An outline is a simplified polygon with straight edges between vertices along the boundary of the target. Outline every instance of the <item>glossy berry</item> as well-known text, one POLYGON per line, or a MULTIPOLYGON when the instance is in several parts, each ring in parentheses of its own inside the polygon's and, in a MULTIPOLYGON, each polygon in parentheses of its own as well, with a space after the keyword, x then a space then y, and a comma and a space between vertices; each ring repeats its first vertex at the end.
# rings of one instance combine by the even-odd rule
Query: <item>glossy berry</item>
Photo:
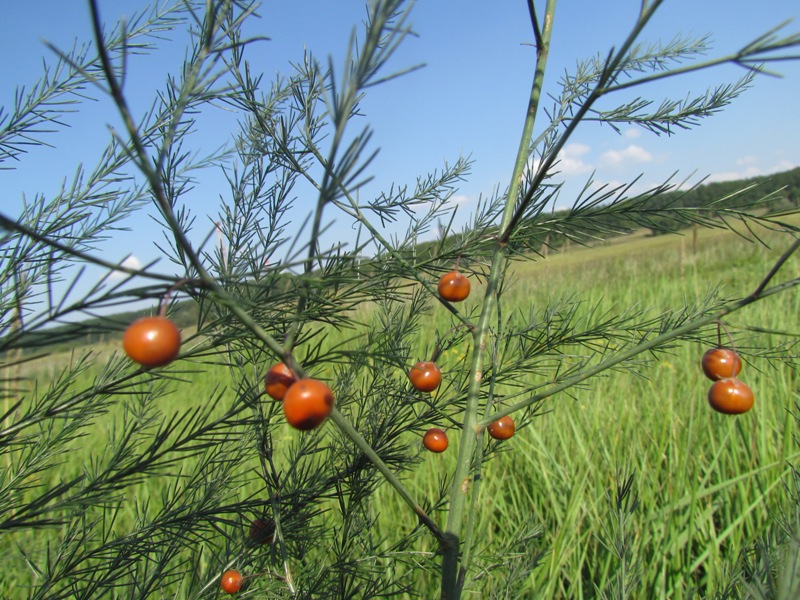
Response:
POLYGON ((728 378, 716 381, 711 387, 708 393, 708 401, 712 408, 718 412, 725 414, 742 414, 748 412, 752 407, 754 403, 754 396, 752 391, 747 385, 735 378, 728 378))
POLYGON ((715 381, 726 378, 732 378, 737 376, 742 368, 742 363, 740 358, 736 352, 730 349, 724 348, 714 348, 707 351, 702 358, 702 368, 704 373, 710 380, 715 381))
POLYGON ((411 383, 414 388, 420 391, 429 393, 437 389, 441 382, 441 371, 437 365, 431 361, 419 361, 409 371, 408 376, 411 383))
POLYGON ((443 452, 447 449, 449 442, 446 433, 442 429, 436 428, 431 428, 423 435, 423 444, 426 449, 437 454, 443 452))
POLYGON ((237 570, 229 570, 222 574, 220 585, 222 590, 229 594, 235 594, 239 592, 242 587, 244 580, 243 576, 237 570))
POLYGON ((265 391, 270 397, 276 400, 283 400, 286 392, 291 385, 297 381, 297 377, 288 367, 285 363, 281 362, 273 366, 269 369, 265 378, 265 391))
POLYGON ((251 541, 258 544, 271 544, 273 540, 275 531, 275 521, 258 518, 251 523, 249 535, 251 541))
POLYGON ((510 416, 504 416, 490 424, 487 429, 491 437, 498 440, 506 440, 512 437, 515 432, 515 424, 513 420, 510 416))
POLYGON ((438 285, 438 292, 441 298, 450 302, 457 302, 465 300, 468 296, 470 292, 470 284, 469 279, 457 270, 453 270, 440 278, 438 285))
POLYGON ((318 380, 309 378, 300 379, 290 386, 284 395, 283 402, 284 415, 291 426, 304 431, 313 429, 320 425, 330 414, 334 405, 334 397, 330 388, 324 383, 318 380))
POLYGON ((165 317, 157 316, 139 318, 129 326, 125 332, 123 339, 123 348, 130 359, 147 368, 163 366, 173 361, 180 352, 181 340, 180 332, 173 322, 165 317))

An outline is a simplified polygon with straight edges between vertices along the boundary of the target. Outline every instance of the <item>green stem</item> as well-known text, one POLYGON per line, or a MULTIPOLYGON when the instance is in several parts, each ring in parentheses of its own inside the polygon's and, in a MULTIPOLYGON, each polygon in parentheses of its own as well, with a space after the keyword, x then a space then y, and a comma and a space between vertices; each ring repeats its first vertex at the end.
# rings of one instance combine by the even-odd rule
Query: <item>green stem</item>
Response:
MULTIPOLYGON (((470 472, 473 466, 478 442, 481 438, 481 428, 477 427, 484 358, 490 333, 489 323, 496 306, 496 290, 501 280, 506 260, 504 240, 498 239, 487 284, 480 316, 473 335, 474 341, 470 371, 472 375, 467 393, 461 442, 451 490, 450 504, 446 529, 449 544, 443 547, 442 578, 442 599, 455 600, 459 598, 458 573, 460 536, 464 521, 467 495, 475 492, 470 482, 470 472)), ((530 142, 541 97, 544 75, 548 57, 556 0, 548 0, 545 11, 542 32, 535 31, 538 45, 535 71, 527 111, 512 177, 499 231, 505 231, 512 221, 525 168, 528 162, 530 142)))
POLYGON ((356 445, 370 460, 387 481, 398 493, 408 506, 412 509, 419 519, 437 538, 443 546, 447 546, 445 535, 439 527, 427 514, 399 479, 388 467, 369 444, 352 425, 335 407, 331 413, 330 418, 356 445))
MULTIPOLYGON (((472 558, 473 541, 477 525, 477 503, 482 483, 482 468, 484 457, 483 429, 477 435, 477 439, 473 471, 473 487, 465 530, 463 544, 464 548, 458 573, 457 586, 459 595, 462 591, 472 558)), ((495 386, 496 380, 493 376, 489 382, 488 394, 483 413, 484 417, 490 413, 495 400, 495 386)), ((502 305, 498 296, 496 307, 496 329, 500 330, 502 322, 502 305)), ((497 345, 497 340, 495 339, 492 346, 491 359, 493 365, 498 364, 497 345)))
MULTIPOLYGON (((650 6, 644 7, 633 29, 617 52, 610 56, 596 87, 592 91, 567 124, 564 132, 543 159, 537 170, 524 195, 520 201, 511 205, 506 205, 507 212, 510 207, 512 215, 508 220, 504 219, 500 227, 500 242, 506 243, 517 227, 534 198, 537 191, 557 159, 560 151, 566 144, 577 127, 594 104, 598 100, 609 91, 605 86, 610 81, 614 80, 618 72, 619 66, 643 29, 663 0, 654 0, 650 6)), ((516 199, 516 195, 523 171, 519 171, 517 176, 512 184, 516 183, 515 194, 508 197, 516 199)), ((526 144, 525 156, 518 156, 518 167, 521 159, 526 164, 530 155, 526 144)), ((546 14, 545 21, 545 27, 549 26, 546 14)))
MULTIPOLYGON (((461 558, 461 563, 458 570, 457 585, 458 594, 461 594, 472 556, 473 541, 476 528, 477 514, 477 502, 482 481, 482 470, 484 449, 483 438, 483 430, 477 433, 476 449, 474 455, 473 480, 473 487, 465 530, 463 544, 464 548, 461 558)), ((484 412, 484 416, 490 412, 494 397, 494 378, 490 382, 489 393, 484 412)))

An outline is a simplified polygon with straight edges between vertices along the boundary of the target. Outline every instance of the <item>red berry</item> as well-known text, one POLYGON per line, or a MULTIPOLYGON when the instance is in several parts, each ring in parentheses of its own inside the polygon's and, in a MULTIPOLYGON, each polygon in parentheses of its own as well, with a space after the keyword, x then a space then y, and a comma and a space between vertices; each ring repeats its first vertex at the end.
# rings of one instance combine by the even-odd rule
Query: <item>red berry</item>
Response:
POLYGON ((446 433, 442 429, 436 428, 431 428, 423 435, 423 444, 425 448, 434 453, 440 453, 445 451, 449 444, 446 433))
POLYGON ((244 580, 243 576, 237 570, 227 570, 222 576, 220 583, 221 589, 228 594, 236 594, 242 587, 244 580))
POLYGON ((165 317, 154 316, 139 319, 132 323, 125 332, 123 339, 123 347, 129 358, 145 367, 151 368, 165 365, 173 361, 180 352, 181 340, 180 332, 173 322, 165 317))
POLYGON ((730 349, 724 348, 714 348, 707 351, 702 358, 702 368, 706 377, 714 381, 726 378, 736 377, 742 369, 742 363, 740 358, 736 352, 730 349))
POLYGON ((283 399, 283 408, 285 416, 290 425, 299 430, 311 430, 320 425, 330 414, 334 405, 334 397, 332 392, 326 384, 318 380, 308 378, 298 380, 288 388, 283 399))
POLYGON ((441 298, 450 302, 457 302, 462 301, 467 298, 470 292, 470 284, 469 279, 457 270, 454 270, 447 273, 440 278, 438 285, 438 292, 441 298))
POLYGON ((285 363, 281 362, 273 366, 269 369, 265 378, 265 391, 270 397, 276 400, 283 400, 286 392, 291 385, 297 381, 297 377, 288 367, 285 363))
POLYGON ((409 371, 408 376, 413 387, 422 392, 431 392, 438 388, 442 380, 441 371, 436 364, 430 361, 419 361, 409 371))
POLYGON ((717 411, 724 414, 742 414, 748 412, 752 407, 754 403, 754 395, 752 391, 748 386, 737 379, 733 378, 717 380, 711 387, 708 393, 708 401, 712 408, 717 411))
POLYGON ((513 420, 510 416, 504 416, 490 424, 488 427, 488 432, 492 438, 500 440, 506 440, 512 437, 515 432, 515 424, 513 420))

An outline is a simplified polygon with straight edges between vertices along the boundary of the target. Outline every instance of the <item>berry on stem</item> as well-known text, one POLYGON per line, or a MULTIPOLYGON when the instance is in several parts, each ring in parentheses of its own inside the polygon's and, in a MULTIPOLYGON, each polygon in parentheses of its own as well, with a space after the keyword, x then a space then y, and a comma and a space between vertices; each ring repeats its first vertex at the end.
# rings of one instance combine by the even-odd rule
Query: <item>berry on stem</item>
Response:
POLYGON ((423 444, 426 449, 437 454, 443 452, 447 449, 449 442, 445 431, 439 428, 431 428, 423 435, 423 444))
POLYGON ((305 431, 313 429, 320 425, 330 414, 334 405, 334 397, 330 388, 324 383, 315 379, 307 378, 298 380, 289 387, 283 398, 283 410, 288 423, 294 428, 305 431))
POLYGON ((419 361, 409 370, 408 377, 413 387, 419 391, 429 393, 437 389, 441 382, 441 371, 437 365, 431 361, 419 361))
POLYGON ((258 518, 253 521, 250 526, 249 535, 251 541, 258 544, 271 544, 274 538, 275 528, 275 521, 258 518))
POLYGON ((271 366, 265 377, 265 390, 268 395, 275 400, 283 400, 287 390, 291 385, 297 381, 297 378, 284 362, 271 366))
POLYGON ((715 381, 726 378, 732 378, 737 376, 742 368, 742 362, 739 356, 734 350, 726 348, 713 348, 704 353, 701 364, 705 376, 711 380, 715 381))
POLYGON ((711 387, 708 393, 708 401, 711 407, 718 412, 725 414, 742 414, 748 412, 752 407, 754 403, 754 395, 751 389, 747 385, 735 378, 727 378, 716 381, 711 387))
POLYGON ((469 295, 471 286, 468 278, 456 269, 447 273, 441 277, 438 283, 438 292, 441 298, 450 302, 459 302, 465 300, 469 295))
POLYGON ((512 437, 515 432, 515 423, 510 416, 504 416, 490 424, 487 429, 491 437, 498 440, 506 440, 512 437))
POLYGON ((242 587, 244 580, 243 576, 236 570, 229 570, 222 574, 220 583, 221 589, 228 594, 235 594, 239 592, 242 587))
POLYGON ((151 368, 163 366, 173 361, 180 352, 181 340, 180 332, 173 322, 165 317, 160 316, 142 317, 134 322, 127 328, 123 337, 123 348, 130 359, 145 367, 151 368))

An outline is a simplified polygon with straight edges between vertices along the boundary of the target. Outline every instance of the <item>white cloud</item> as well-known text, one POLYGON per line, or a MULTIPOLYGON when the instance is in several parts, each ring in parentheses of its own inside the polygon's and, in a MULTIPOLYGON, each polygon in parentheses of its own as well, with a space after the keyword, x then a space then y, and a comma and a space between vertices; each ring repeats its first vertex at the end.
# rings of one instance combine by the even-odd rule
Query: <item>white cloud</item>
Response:
POLYGON ((581 156, 590 152, 591 148, 586 144, 575 142, 566 145, 561 151, 561 155, 577 157, 575 156, 581 156))
POLYGON ((781 160, 773 166, 774 167, 767 172, 772 173, 782 172, 794 169, 798 166, 797 163, 794 163, 787 160, 781 160))
POLYGON ((719 182, 753 178, 759 176, 786 171, 795 168, 797 165, 787 160, 781 160, 765 170, 755 165, 758 161, 757 157, 748 156, 735 160, 736 166, 742 168, 714 173, 708 176, 705 182, 719 182))
POLYGON ((453 204, 460 205, 465 204, 471 201, 470 197, 466 195, 455 194, 448 199, 447 204, 453 204))
POLYGON ((725 171, 712 174, 706 178, 705 183, 729 181, 754 177, 762 174, 759 168, 752 166, 736 171, 725 171))
MULTIPOLYGON (((573 143, 565 146, 559 153, 557 157, 557 161, 553 168, 555 172, 556 179, 560 180, 566 177, 578 175, 590 172, 594 170, 593 166, 585 162, 581 157, 589 153, 591 149, 589 145, 578 143, 573 143)), ((538 156, 534 156, 528 162, 525 172, 526 177, 532 173, 537 172, 541 164, 541 158, 538 156)))
POLYGON ((622 150, 610 150, 602 154, 600 158, 601 163, 607 166, 619 166, 628 163, 643 163, 650 162, 653 158, 649 152, 640 146, 635 144, 631 144, 622 150))
POLYGON ((585 163, 581 157, 589 153, 591 149, 588 145, 577 143, 573 143, 565 146, 558 155, 558 163, 556 167, 562 176, 579 175, 590 171, 594 168, 589 164, 585 163))
MULTIPOLYGON (((141 261, 134 255, 130 255, 122 261, 121 266, 131 269, 141 269, 142 265, 141 261)), ((128 275, 122 271, 114 270, 108 277, 113 280, 118 280, 122 279, 128 275)))
POLYGON ((642 130, 638 128, 630 128, 623 131, 623 136, 629 139, 636 139, 640 137, 642 133, 642 130))

